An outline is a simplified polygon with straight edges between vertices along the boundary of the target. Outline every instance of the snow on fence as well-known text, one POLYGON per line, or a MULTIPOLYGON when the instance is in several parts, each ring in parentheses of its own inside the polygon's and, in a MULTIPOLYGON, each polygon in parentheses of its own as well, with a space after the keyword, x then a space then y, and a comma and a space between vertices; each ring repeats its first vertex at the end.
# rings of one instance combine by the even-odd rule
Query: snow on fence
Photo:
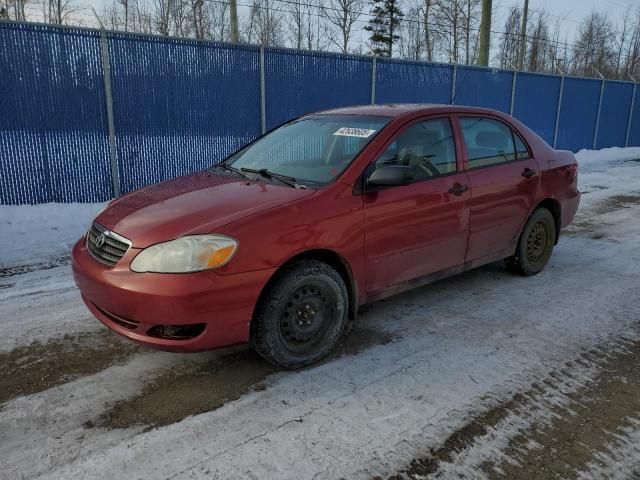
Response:
POLYGON ((308 112, 346 105, 396 102, 449 103, 489 107, 513 114, 557 148, 569 149, 640 146, 640 115, 635 83, 348 55, 245 46, 86 29, 0 21, 0 204, 59 202, 98 202, 142 186, 202 168, 220 160, 255 137, 289 119, 308 112))

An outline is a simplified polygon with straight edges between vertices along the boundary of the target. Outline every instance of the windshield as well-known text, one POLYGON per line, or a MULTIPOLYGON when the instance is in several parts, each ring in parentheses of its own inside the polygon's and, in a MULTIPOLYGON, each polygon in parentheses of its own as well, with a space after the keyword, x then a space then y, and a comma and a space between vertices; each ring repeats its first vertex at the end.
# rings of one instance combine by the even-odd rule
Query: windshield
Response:
POLYGON ((247 169, 256 171, 266 169, 270 174, 281 175, 295 179, 296 183, 319 186, 331 182, 344 171, 356 156, 376 134, 381 129, 391 120, 385 117, 348 115, 314 115, 286 124, 269 133, 228 158, 225 163, 237 170, 247 169))

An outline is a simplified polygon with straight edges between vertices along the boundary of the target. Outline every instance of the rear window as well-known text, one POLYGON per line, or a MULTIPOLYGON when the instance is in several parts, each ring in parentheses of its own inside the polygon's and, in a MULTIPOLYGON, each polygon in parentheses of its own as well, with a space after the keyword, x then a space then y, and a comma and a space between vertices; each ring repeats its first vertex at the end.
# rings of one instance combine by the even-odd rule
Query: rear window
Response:
POLYGON ((530 153, 526 145, 520 136, 514 130, 513 133, 515 144, 516 154, 518 159, 525 159, 530 158, 530 153))
POLYGON ((470 168, 474 168, 488 166, 502 163, 512 161, 516 159, 516 152, 511 128, 501 122, 487 118, 475 117, 466 117, 461 119, 461 124, 464 140, 467 150, 468 159, 470 168))

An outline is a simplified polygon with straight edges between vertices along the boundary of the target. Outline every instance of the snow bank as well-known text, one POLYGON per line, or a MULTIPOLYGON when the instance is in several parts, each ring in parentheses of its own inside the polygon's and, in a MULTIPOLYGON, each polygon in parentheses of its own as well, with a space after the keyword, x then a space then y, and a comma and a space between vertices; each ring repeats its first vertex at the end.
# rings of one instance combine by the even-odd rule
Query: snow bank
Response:
POLYGON ((599 150, 589 150, 583 149, 576 153, 575 155, 580 165, 583 166, 595 164, 598 165, 614 162, 636 159, 640 159, 640 147, 630 147, 626 148, 616 147, 612 147, 599 150))
POLYGON ((100 203, 89 203, 85 204, 75 203, 68 204, 54 203, 35 205, 0 205, 0 268, 45 260, 55 256, 67 254, 75 241, 83 234, 97 213, 104 204, 100 203))

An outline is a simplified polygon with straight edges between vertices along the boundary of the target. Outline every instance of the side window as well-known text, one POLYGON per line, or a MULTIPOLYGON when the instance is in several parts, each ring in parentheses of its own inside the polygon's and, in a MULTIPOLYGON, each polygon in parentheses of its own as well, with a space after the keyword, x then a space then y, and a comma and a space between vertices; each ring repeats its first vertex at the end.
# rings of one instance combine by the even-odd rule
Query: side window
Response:
POLYGON ((513 135, 515 143, 516 154, 518 160, 530 158, 530 154, 528 149, 526 145, 522 139, 519 134, 513 131, 513 135))
POLYGON ((511 161, 516 159, 513 137, 510 128, 501 122, 487 118, 461 117, 461 125, 466 146, 470 168, 474 168, 492 165, 511 161))
POLYGON ((456 160, 455 147, 451 125, 449 119, 433 119, 412 125, 400 133, 376 161, 376 168, 385 165, 407 165, 411 170, 413 181, 419 181, 446 174, 456 172, 456 160))

